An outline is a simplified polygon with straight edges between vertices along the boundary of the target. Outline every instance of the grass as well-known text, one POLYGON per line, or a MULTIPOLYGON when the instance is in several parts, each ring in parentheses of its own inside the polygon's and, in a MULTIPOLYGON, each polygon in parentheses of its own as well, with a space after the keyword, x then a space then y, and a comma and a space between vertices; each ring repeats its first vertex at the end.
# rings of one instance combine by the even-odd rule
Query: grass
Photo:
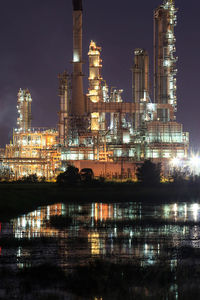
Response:
POLYGON ((79 186, 71 187, 59 187, 56 183, 30 184, 2 183, 0 186, 0 221, 5 221, 24 213, 34 210, 39 206, 43 206, 55 203, 66 202, 109 202, 129 202, 142 201, 152 203, 158 202, 159 203, 163 202, 184 201, 191 199, 196 199, 200 197, 200 186, 181 186, 183 187, 167 184, 162 184, 156 187, 145 187, 136 184, 122 183, 107 183, 99 185, 79 186))

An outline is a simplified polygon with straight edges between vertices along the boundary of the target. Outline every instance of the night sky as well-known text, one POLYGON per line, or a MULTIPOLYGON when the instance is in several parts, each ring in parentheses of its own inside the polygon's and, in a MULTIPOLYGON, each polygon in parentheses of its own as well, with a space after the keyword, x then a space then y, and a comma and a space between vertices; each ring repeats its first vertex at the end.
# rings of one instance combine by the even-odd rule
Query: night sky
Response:
MULTIPOLYGON (((36 127, 56 127, 58 122, 57 112, 59 111, 58 84, 57 75, 65 69, 71 72, 72 68, 70 62, 72 58, 72 0, 7 0, 1 2, 0 19, 0 140, 0 146, 4 146, 12 138, 12 128, 16 126, 16 109, 17 93, 20 88, 29 88, 33 99, 32 106, 33 121, 32 125, 36 127)), ((90 40, 93 39, 102 49, 103 68, 102 73, 103 77, 110 86, 124 89, 123 100, 131 101, 131 73, 130 69, 133 62, 133 49, 138 48, 144 48, 149 51, 150 56, 151 70, 153 65, 153 10, 161 4, 163 0, 145 0, 141 1, 131 0, 83 0, 84 12, 83 22, 84 26, 83 47, 85 82, 85 94, 87 90, 88 64, 87 53, 90 40)), ((196 1, 177 0, 175 6, 179 8, 178 17, 178 23, 176 30, 178 65, 178 105, 177 120, 184 124, 184 131, 190 131, 190 147, 198 149, 200 142, 200 119, 199 115, 200 107, 200 36, 199 32, 200 26, 200 20, 199 16, 200 2, 196 1)))

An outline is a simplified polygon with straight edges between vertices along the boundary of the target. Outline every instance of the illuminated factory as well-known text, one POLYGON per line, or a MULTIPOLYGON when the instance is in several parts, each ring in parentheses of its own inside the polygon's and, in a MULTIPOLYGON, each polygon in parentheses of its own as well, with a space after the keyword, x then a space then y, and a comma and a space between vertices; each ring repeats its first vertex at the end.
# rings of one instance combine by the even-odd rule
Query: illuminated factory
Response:
POLYGON ((82 0, 73 0, 73 70, 72 75, 66 71, 59 75, 59 88, 60 106, 58 131, 50 129, 41 132, 31 128, 31 97, 28 91, 20 91, 18 97, 18 126, 13 135, 13 144, 6 147, 6 161, 11 166, 18 169, 19 175, 27 172, 27 162, 31 173, 39 173, 46 177, 48 172, 53 176, 58 168, 63 169, 70 163, 80 168, 92 168, 96 176, 103 176, 113 178, 123 177, 128 178, 134 178, 138 164, 147 159, 151 159, 156 162, 161 162, 164 169, 169 165, 169 160, 176 158, 187 159, 189 143, 189 134, 183 131, 182 124, 176 122, 175 114, 177 109, 176 86, 177 62, 174 30, 176 23, 176 15, 177 11, 173 0, 165 0, 163 4, 154 11, 154 99, 150 98, 149 67, 149 57, 147 51, 139 48, 134 50, 134 62, 132 68, 132 99, 122 100, 123 89, 110 89, 101 75, 102 71, 101 49, 95 42, 91 41, 88 54, 89 66, 88 91, 86 96, 83 91, 82 50, 82 0), (36 169, 38 165, 36 160, 38 160, 40 172, 36 169))
POLYGON ((13 172, 16 179, 32 174, 37 174, 38 177, 44 177, 49 180, 55 178, 56 174, 60 161, 60 155, 55 146, 58 133, 55 129, 31 128, 31 105, 32 99, 29 90, 24 90, 20 89, 18 93, 17 108, 18 114, 17 123, 17 127, 13 131, 13 142, 6 146, 5 153, 4 164, 9 166, 13 172))

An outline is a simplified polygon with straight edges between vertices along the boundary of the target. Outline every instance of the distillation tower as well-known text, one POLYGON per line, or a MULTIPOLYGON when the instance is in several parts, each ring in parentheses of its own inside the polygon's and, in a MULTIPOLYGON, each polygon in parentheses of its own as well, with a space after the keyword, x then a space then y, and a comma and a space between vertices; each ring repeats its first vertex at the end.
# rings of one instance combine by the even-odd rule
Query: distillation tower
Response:
MULTIPOLYGON (((107 87, 106 84, 101 75, 102 63, 101 57, 100 56, 101 52, 101 48, 97 46, 95 42, 91 41, 89 48, 88 56, 89 60, 89 76, 88 80, 89 82, 88 95, 87 95, 89 100, 93 103, 106 102, 107 91, 107 87)), ((105 113, 104 113, 95 112, 91 113, 91 130, 94 131, 105 130, 105 113)))
POLYGON ((57 140, 58 133, 56 129, 44 128, 36 128, 31 127, 31 110, 32 98, 30 93, 28 89, 20 89, 18 93, 17 102, 17 111, 18 115, 17 120, 17 127, 13 129, 13 140, 10 144, 6 145, 5 151, 5 155, 3 162, 13 173, 15 179, 20 179, 24 176, 27 176, 31 174, 35 174, 39 177, 44 177, 48 180, 54 178, 56 174, 56 169, 58 169, 60 161, 60 155, 55 147, 57 140))
MULTIPOLYGON (((139 104, 143 103, 147 103, 150 101, 149 88, 149 56, 147 51, 143 49, 135 49, 134 54, 134 64, 132 70, 132 91, 133 103, 137 103, 139 104)), ((135 112, 134 116, 134 120, 133 127, 137 130, 141 128, 144 117, 144 112, 142 108, 142 111, 139 111, 135 112)))
POLYGON ((59 145, 65 145, 66 141, 67 131, 67 121, 69 118, 71 112, 70 111, 71 92, 72 90, 71 83, 72 85, 72 76, 67 73, 67 71, 62 72, 64 73, 58 75, 59 81, 59 87, 60 107, 59 115, 58 134, 59 132, 58 141, 59 145))
POLYGON ((101 47, 97 46, 96 42, 91 41, 88 54, 89 62, 88 95, 83 95, 82 75, 82 0, 73 0, 73 72, 71 76, 65 73, 60 77, 60 104, 59 141, 61 148, 61 159, 63 164, 71 163, 80 168, 91 167, 97 175, 115 177, 119 175, 125 177, 134 176, 137 164, 146 159, 151 159, 157 162, 161 162, 163 166, 169 165, 169 160, 175 157, 186 158, 189 144, 188 133, 183 132, 182 125, 175 121, 175 115, 177 103, 176 94, 176 70, 175 42, 176 8, 173 0, 164 0, 163 4, 154 11, 154 99, 151 99, 149 65, 149 56, 146 50, 138 48, 134 50, 134 63, 132 69, 132 101, 124 101, 122 97, 123 89, 110 88, 102 77, 101 47))
MULTIPOLYGON (((177 11, 174 4, 174 0, 165 0, 162 6, 156 9, 154 13, 154 98, 156 103, 165 104, 170 104, 173 108, 175 113, 177 109, 176 86, 176 78, 177 70, 176 66, 177 58, 175 55, 176 48, 175 45, 176 40, 174 30, 177 23, 177 19, 176 15, 177 11)), ((162 110, 161 118, 168 118, 167 111, 162 110)))
POLYGON ((23 89, 25 90, 20 89, 18 93, 17 106, 18 117, 17 120, 17 130, 20 132, 24 132, 28 131, 31 127, 31 122, 32 118, 31 113, 31 104, 32 100, 31 95, 28 89, 23 89))
POLYGON ((59 89, 60 105, 58 131, 48 128, 44 129, 31 127, 31 105, 32 99, 28 90, 19 90, 17 104, 18 115, 17 126, 13 134, 13 142, 6 146, 5 158, 4 162, 14 171, 16 178, 35 173, 39 176, 44 176, 49 179, 56 177, 57 171, 65 168, 68 164, 72 164, 79 168, 92 168, 96 176, 103 176, 113 178, 134 178, 138 164, 147 159, 151 159, 156 162, 161 162, 164 170, 169 165, 169 161, 174 158, 187 158, 189 142, 189 136, 187 132, 183 132, 183 124, 176 122, 175 114, 177 109, 176 88, 176 76, 177 70, 176 66, 175 45, 176 8, 173 0, 164 0, 163 4, 154 11, 154 94, 150 89, 149 55, 145 49, 137 48, 134 52, 134 62, 132 68, 132 99, 123 99, 123 90, 109 86, 102 76, 103 63, 101 59, 101 49, 94 40, 90 42, 88 55, 89 65, 88 91, 85 95, 83 91, 82 27, 82 19, 83 11, 82 0, 72 0, 73 10, 73 58, 72 62, 73 70, 71 74, 66 71, 59 75, 59 89))

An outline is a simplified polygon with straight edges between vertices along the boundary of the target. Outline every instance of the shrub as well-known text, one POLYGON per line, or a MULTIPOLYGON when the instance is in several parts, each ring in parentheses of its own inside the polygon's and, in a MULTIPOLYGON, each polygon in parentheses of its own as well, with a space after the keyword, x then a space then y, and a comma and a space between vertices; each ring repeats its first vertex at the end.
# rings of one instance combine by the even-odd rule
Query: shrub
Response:
POLYGON ((27 183, 38 183, 39 179, 38 181, 38 176, 35 174, 31 174, 27 176, 25 176, 22 178, 22 182, 27 183))
POLYGON ((76 185, 80 180, 79 169, 73 166, 69 165, 66 171, 62 173, 57 176, 57 183, 60 185, 76 185))
POLYGON ((156 164, 152 162, 149 160, 145 160, 143 164, 138 169, 136 174, 138 181, 145 185, 149 185, 147 186, 159 184, 161 179, 161 165, 160 163, 156 164))

